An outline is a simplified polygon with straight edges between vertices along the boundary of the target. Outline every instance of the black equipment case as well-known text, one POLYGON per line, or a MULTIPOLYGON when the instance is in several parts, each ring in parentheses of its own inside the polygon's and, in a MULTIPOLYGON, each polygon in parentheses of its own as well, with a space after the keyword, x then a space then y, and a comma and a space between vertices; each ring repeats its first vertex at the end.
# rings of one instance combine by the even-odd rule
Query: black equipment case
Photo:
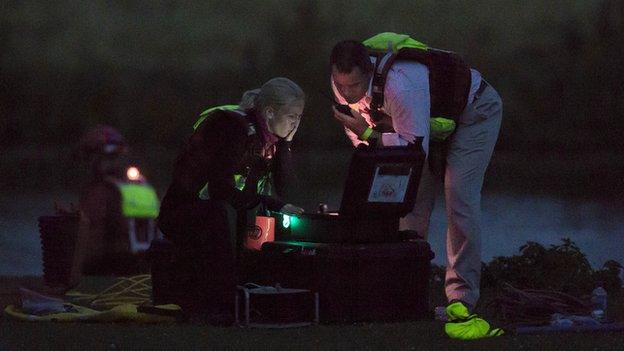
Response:
POLYGON ((428 293, 431 261, 433 254, 428 243, 422 240, 404 241, 399 230, 399 219, 411 211, 414 205, 425 156, 419 138, 412 146, 375 148, 360 147, 354 152, 349 168, 339 212, 331 214, 307 214, 297 217, 291 217, 289 229, 276 234, 277 241, 265 243, 262 247, 263 271, 270 272, 269 283, 279 283, 284 287, 303 288, 320 293, 320 322, 389 321, 423 318, 428 316, 428 293))
POLYGON ((406 242, 361 244, 340 244, 297 242, 267 242, 262 246, 263 258, 262 266, 265 272, 270 272, 271 280, 285 287, 303 288, 320 293, 320 322, 392 321, 409 320, 431 317, 428 306, 429 292, 430 262, 434 255, 426 241, 415 240, 406 242))

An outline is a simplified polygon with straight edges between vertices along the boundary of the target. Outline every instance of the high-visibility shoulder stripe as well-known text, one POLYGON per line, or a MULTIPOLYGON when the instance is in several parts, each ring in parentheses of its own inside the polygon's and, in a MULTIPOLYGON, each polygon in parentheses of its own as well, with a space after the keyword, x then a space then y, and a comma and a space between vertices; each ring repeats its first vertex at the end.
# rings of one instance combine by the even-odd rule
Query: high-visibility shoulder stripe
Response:
POLYGON ((364 41, 363 44, 367 47, 374 50, 383 51, 391 50, 392 52, 396 53, 403 48, 412 48, 424 50, 428 49, 427 45, 411 38, 407 35, 390 32, 385 32, 376 35, 364 41))
POLYGON ((233 111, 244 116, 247 114, 245 112, 240 110, 240 106, 238 105, 220 105, 222 106, 218 106, 210 108, 204 111, 200 114, 199 119, 194 123, 193 128, 195 131, 209 115, 213 112, 217 110, 229 111, 233 111))

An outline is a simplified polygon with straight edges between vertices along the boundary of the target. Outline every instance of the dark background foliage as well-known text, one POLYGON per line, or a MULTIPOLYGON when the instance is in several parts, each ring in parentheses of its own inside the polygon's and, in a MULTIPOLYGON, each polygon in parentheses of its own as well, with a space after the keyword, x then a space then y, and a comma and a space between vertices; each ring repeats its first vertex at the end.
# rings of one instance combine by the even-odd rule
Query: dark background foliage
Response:
POLYGON ((529 242, 519 248, 520 254, 507 257, 497 257, 483 267, 482 286, 487 287, 497 287, 504 282, 508 283, 515 287, 523 289, 544 289, 564 292, 577 296, 589 295, 597 285, 602 284, 606 290, 614 294, 619 293, 622 285, 618 277, 619 267, 617 262, 611 260, 606 262, 603 267, 592 269, 586 257, 575 243, 568 238, 563 238, 561 244, 547 247, 535 242, 529 242))
POLYGON ((81 133, 99 122, 113 125, 123 132, 150 177, 161 189, 168 180, 171 161, 201 110, 214 105, 237 102, 243 91, 257 87, 272 76, 287 76, 301 84, 308 95, 305 117, 296 140, 301 174, 313 174, 307 185, 321 189, 342 174, 332 168, 344 161, 348 145, 318 90, 328 90, 328 55, 334 43, 345 38, 363 39, 382 31, 404 32, 434 47, 453 50, 464 56, 503 96, 505 107, 504 123, 486 186, 499 190, 519 190, 581 196, 619 197, 622 193, 624 108, 624 3, 616 0, 575 1, 501 0, 469 1, 397 0, 342 2, 305 0, 252 2, 239 0, 225 2, 207 1, 13 1, 0 4, 0 146, 3 150, 2 183, 18 190, 23 184, 23 174, 31 175, 41 187, 74 185, 76 161, 68 156, 81 133))

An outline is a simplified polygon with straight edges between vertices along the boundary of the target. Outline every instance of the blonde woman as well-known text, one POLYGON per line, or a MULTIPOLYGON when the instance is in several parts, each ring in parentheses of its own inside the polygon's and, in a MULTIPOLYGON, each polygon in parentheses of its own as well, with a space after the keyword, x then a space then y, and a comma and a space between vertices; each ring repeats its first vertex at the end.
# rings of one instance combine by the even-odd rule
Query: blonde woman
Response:
POLYGON ((158 224, 167 239, 172 241, 179 255, 186 263, 177 268, 190 279, 189 289, 179 302, 189 315, 198 316, 209 323, 226 324, 231 321, 236 280, 236 213, 262 205, 271 210, 291 214, 301 214, 303 209, 266 194, 258 185, 269 173, 273 174, 279 191, 282 175, 289 171, 284 163, 290 150, 289 144, 296 132, 303 112, 305 96, 302 90, 297 84, 286 78, 273 78, 257 89, 245 93, 240 104, 210 109, 203 113, 195 126, 195 130, 178 157, 174 167, 173 180, 162 202, 158 224))

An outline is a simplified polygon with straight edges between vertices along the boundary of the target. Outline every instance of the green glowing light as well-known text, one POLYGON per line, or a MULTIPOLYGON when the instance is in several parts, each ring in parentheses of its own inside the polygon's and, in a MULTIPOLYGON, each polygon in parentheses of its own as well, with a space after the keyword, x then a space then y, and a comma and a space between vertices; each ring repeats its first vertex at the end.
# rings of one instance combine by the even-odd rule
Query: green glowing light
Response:
POLYGON ((294 216, 291 216, 290 219, 290 224, 291 228, 295 228, 296 227, 299 225, 299 218, 294 216))

